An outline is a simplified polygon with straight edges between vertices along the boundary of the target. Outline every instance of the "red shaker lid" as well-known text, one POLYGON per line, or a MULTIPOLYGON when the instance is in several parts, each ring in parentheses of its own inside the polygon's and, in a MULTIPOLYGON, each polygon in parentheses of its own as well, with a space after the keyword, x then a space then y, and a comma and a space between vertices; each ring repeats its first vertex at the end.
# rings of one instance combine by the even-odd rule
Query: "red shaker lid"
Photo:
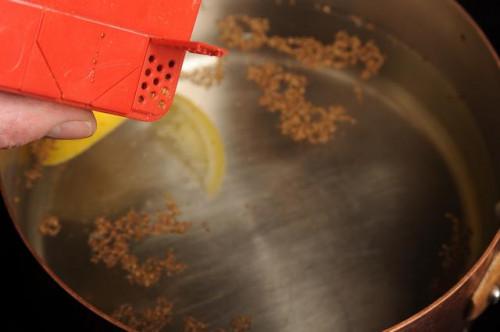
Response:
POLYGON ((6 91, 48 99, 58 102, 102 111, 144 121, 153 121, 163 116, 172 103, 186 51, 207 55, 223 56, 226 50, 203 43, 191 42, 190 39, 199 9, 201 0, 55 0, 0 0, 0 45, 4 45, 0 58, 0 89, 6 91))

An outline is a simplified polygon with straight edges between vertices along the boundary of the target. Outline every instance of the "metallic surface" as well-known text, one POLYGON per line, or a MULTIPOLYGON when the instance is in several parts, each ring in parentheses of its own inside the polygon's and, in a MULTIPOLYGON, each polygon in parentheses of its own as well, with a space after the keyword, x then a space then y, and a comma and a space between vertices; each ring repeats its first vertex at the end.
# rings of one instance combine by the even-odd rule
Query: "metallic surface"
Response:
MULTIPOLYGON (((159 124, 128 123, 90 151, 60 168, 47 170, 42 180, 30 191, 24 191, 22 172, 29 166, 25 151, 13 151, 2 157, 1 187, 18 228, 34 252, 61 281, 89 305, 108 314, 124 302, 140 307, 150 305, 159 294, 173 300, 178 316, 194 315, 214 326, 222 326, 236 314, 252 315, 255 331, 370 331, 384 329, 407 318, 432 303, 461 278, 474 262, 478 262, 459 284, 425 311, 394 328, 412 330, 452 330, 465 324, 464 309, 498 247, 491 243, 500 224, 494 208, 499 199, 500 151, 498 106, 500 102, 500 77, 497 61, 480 35, 451 1, 322 1, 334 5, 331 16, 316 9, 314 1, 297 1, 296 6, 277 5, 272 1, 205 0, 194 37, 216 43, 215 21, 229 14, 242 13, 271 18, 273 35, 312 35, 328 42, 339 28, 376 40, 387 55, 387 63, 379 76, 362 85, 365 97, 361 104, 354 98, 353 83, 360 83, 356 73, 308 69, 270 52, 232 53, 225 66, 226 77, 221 85, 208 90, 183 82, 178 91, 190 97, 210 116, 222 134, 227 156, 227 171, 223 188, 217 197, 208 199, 196 181, 155 134, 159 124), (161 208, 166 192, 178 202, 184 218, 196 224, 192 232, 181 238, 158 238, 135 248, 139 255, 151 255, 172 246, 190 268, 181 276, 165 279, 150 291, 129 285, 121 272, 90 263, 87 239, 94 219, 101 215, 118 216, 133 208, 152 211, 161 208), (276 116, 256 106, 260 92, 245 77, 248 63, 281 62, 308 76, 311 82, 308 95, 317 104, 343 104, 357 120, 356 126, 343 126, 331 144, 320 146, 294 143, 279 134, 276 116), (452 256, 452 268, 443 269, 442 246, 452 239, 452 225, 443 215, 453 213, 461 219, 460 230, 470 229, 471 235, 452 256), (59 216, 65 228, 58 237, 51 239, 42 238, 37 231, 38 222, 46 213, 59 216), (359 15, 376 25, 375 31, 357 27, 347 18, 351 14, 359 15), (200 226, 204 221, 211 227, 209 233, 200 226), (17 195, 22 203, 13 203, 17 195)), ((187 58, 185 69, 205 65, 196 58, 187 58)), ((180 324, 172 329, 182 331, 180 324)))
POLYGON ((496 304, 500 302, 500 287, 496 285, 491 293, 490 298, 489 300, 492 305, 496 304))
POLYGON ((500 285, 500 253, 496 253, 491 259, 491 262, 479 285, 473 295, 471 299, 471 307, 469 311, 468 315, 471 319, 475 319, 485 311, 485 309, 495 301, 495 294, 498 290, 498 285, 500 285))

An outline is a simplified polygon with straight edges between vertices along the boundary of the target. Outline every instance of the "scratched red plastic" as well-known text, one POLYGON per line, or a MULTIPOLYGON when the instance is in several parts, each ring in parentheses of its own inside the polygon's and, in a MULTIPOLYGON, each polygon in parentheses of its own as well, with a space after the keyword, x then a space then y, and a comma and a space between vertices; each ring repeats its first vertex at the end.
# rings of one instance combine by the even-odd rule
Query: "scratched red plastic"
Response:
POLYGON ((224 56, 225 50, 208 44, 191 42, 190 38, 202 0, 141 0, 0 0, 0 43, 3 47, 0 57, 0 90, 38 97, 85 108, 90 108, 139 120, 152 121, 159 119, 167 112, 173 100, 186 51, 213 56, 224 56))

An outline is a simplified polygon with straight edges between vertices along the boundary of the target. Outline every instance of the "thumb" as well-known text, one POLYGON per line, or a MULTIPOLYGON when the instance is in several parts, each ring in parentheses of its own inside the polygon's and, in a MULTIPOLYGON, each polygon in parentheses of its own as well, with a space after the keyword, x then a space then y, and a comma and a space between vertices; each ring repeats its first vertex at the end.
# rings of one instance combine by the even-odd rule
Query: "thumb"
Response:
POLYGON ((95 132, 96 126, 95 119, 92 112, 72 107, 6 93, 0 93, 0 149, 14 147, 26 144, 46 136, 59 139, 73 139, 84 138, 90 136, 95 132))

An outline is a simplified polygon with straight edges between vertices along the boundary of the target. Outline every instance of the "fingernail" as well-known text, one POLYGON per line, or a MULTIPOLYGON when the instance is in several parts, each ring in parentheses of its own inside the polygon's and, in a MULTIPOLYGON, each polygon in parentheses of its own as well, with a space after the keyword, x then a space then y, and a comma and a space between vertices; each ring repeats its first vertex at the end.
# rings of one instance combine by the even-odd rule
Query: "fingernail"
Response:
POLYGON ((58 139, 72 139, 85 138, 90 136, 94 133, 95 129, 93 125, 90 121, 70 121, 58 125, 51 129, 47 134, 48 137, 58 139))

